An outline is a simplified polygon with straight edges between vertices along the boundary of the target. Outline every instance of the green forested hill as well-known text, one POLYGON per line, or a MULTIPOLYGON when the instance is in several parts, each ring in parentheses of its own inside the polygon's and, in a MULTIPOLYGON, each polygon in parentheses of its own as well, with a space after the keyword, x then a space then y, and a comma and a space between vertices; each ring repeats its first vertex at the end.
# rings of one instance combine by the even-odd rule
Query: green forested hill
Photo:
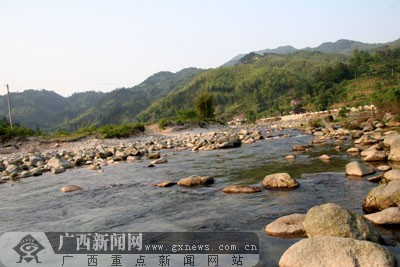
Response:
MULTIPOLYGON (((380 48, 384 48, 389 46, 400 45, 400 39, 387 43, 382 43, 372 44, 349 40, 341 39, 335 42, 327 42, 323 43, 317 47, 312 48, 310 47, 299 49, 295 48, 291 46, 283 46, 273 49, 265 49, 249 53, 252 54, 256 54, 261 56, 265 54, 289 54, 294 53, 300 51, 321 52, 326 53, 335 53, 347 55, 352 55, 353 51, 357 49, 361 51, 371 51, 380 48)), ((231 60, 227 62, 222 66, 232 66, 238 64, 241 59, 248 54, 240 54, 231 59, 231 60)))
POLYGON ((326 54, 314 52, 298 52, 294 54, 284 55, 268 54, 264 56, 256 55, 242 59, 240 64, 236 66, 222 67, 208 71, 200 75, 179 91, 157 101, 147 110, 138 115, 144 121, 155 121, 161 117, 175 116, 179 109, 191 109, 196 95, 205 92, 211 93, 214 98, 215 113, 218 118, 226 119, 243 112, 249 116, 260 115, 270 115, 279 114, 284 111, 290 109, 290 102, 292 98, 299 97, 303 98, 306 103, 311 103, 316 95, 315 78, 328 67, 335 67, 339 62, 348 61, 345 56, 334 54, 326 54))
MULTIPOLYGON (((179 89, 204 70, 193 68, 187 68, 176 73, 166 72, 161 72, 153 75, 140 84, 130 88, 123 88, 117 89, 108 93, 92 92, 77 93, 67 98, 50 91, 44 90, 29 90, 19 93, 11 93, 13 121, 32 129, 40 128, 43 131, 53 131, 62 129, 69 131, 73 131, 83 126, 99 126, 109 124, 119 124, 133 121, 138 113, 151 105, 151 103, 173 91, 179 89)), ((7 99, 5 95, 0 97, 0 113, 2 118, 8 114, 7 105, 7 99)))
MULTIPOLYGON (((108 93, 90 92, 78 93, 66 98, 50 91, 43 90, 39 91, 31 90, 11 94, 14 121, 32 129, 39 128, 43 131, 53 131, 61 129, 73 131, 83 126, 99 126, 110 124, 128 123, 133 121, 156 122, 162 119, 172 120, 189 119, 201 119, 202 115, 207 114, 221 120, 225 121, 239 114, 245 114, 250 120, 265 116, 273 116, 290 112, 295 108, 302 108, 306 110, 321 110, 331 107, 375 103, 387 107, 396 107, 392 100, 400 107, 400 40, 372 49, 374 45, 366 46, 370 52, 355 49, 350 56, 345 53, 328 53, 316 51, 296 50, 289 54, 294 48, 288 46, 279 48, 276 53, 259 54, 255 52, 236 58, 235 65, 206 70, 190 68, 175 73, 167 72, 160 72, 153 75, 140 84, 130 88, 120 88, 108 93), (207 111, 202 114, 198 109, 203 103, 207 111)), ((317 49, 329 51, 336 49, 342 51, 365 44, 343 40, 335 43, 324 43, 317 49)), ((8 114, 6 96, 0 96, 0 119, 8 114)))
POLYGON ((174 118, 180 111, 192 109, 197 95, 207 93, 213 96, 216 118, 225 120, 241 113, 245 114, 249 119, 286 113, 292 110, 291 99, 301 99, 301 106, 308 110, 322 110, 339 103, 365 104, 374 100, 365 96, 372 94, 370 86, 367 92, 363 92, 364 87, 358 87, 364 80, 369 79, 372 84, 373 88, 381 88, 383 93, 386 88, 399 88, 400 58, 400 48, 381 48, 370 53, 356 50, 352 57, 341 54, 301 51, 286 55, 266 54, 262 56, 255 53, 251 53, 242 58, 235 66, 226 66, 210 70, 198 76, 179 91, 173 93, 155 102, 146 110, 140 113, 138 117, 144 121, 156 121, 162 118, 174 118))
POLYGON ((94 126, 99 126, 109 124, 114 124, 127 123, 135 121, 138 114, 150 106, 153 102, 162 97, 181 88, 191 80, 198 74, 203 71, 195 68, 187 68, 176 73, 166 72, 160 72, 153 75, 137 86, 130 88, 120 88, 106 94, 92 105, 88 106, 86 110, 76 115, 76 117, 70 120, 68 124, 68 129, 79 127, 83 125, 94 126))

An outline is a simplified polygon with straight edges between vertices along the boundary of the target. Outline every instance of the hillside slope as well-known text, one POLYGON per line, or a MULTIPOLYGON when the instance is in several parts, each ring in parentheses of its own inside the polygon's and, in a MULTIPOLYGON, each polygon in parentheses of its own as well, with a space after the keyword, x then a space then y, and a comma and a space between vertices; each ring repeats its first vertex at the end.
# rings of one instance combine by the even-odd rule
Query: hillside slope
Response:
MULTIPOLYGON (((122 88, 114 90, 108 93, 92 92, 76 93, 69 97, 64 97, 51 91, 43 90, 29 90, 19 93, 11 93, 12 111, 14 122, 33 129, 39 128, 43 131, 53 131, 61 129, 69 131, 73 131, 83 126, 99 126, 109 124, 117 124, 129 122, 135 120, 136 115, 151 105, 152 102, 168 94, 181 88, 204 70, 193 68, 187 68, 176 73, 166 72, 160 72, 153 75, 140 84, 130 88, 122 88)), ((6 95, 0 97, 0 116, 8 116, 7 101, 6 95)))

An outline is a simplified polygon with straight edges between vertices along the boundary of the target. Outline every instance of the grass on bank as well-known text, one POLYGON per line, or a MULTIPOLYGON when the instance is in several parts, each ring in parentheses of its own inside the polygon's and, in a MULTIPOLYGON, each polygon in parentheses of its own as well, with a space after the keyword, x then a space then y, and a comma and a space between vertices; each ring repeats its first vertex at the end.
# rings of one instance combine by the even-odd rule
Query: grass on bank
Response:
POLYGON ((90 136, 94 136, 98 138, 108 139, 115 138, 126 138, 138 133, 144 132, 145 128, 144 124, 140 123, 127 123, 129 124, 114 125, 114 124, 97 127, 91 126, 84 126, 80 128, 74 132, 70 133, 60 130, 52 134, 43 135, 43 139, 52 141, 56 140, 61 141, 76 141, 84 138, 90 136))
POLYGON ((70 133, 64 130, 59 130, 53 133, 42 133, 39 129, 35 131, 25 127, 19 125, 15 125, 11 128, 7 121, 0 121, 0 142, 4 142, 11 139, 16 138, 25 138, 29 137, 36 136, 41 140, 45 142, 51 142, 55 141, 62 142, 66 142, 77 141, 90 136, 107 139, 108 138, 126 138, 141 132, 144 132, 145 128, 144 124, 140 123, 133 123, 117 125, 107 125, 99 127, 95 127, 91 126, 89 127, 85 126, 80 128, 74 132, 70 133))

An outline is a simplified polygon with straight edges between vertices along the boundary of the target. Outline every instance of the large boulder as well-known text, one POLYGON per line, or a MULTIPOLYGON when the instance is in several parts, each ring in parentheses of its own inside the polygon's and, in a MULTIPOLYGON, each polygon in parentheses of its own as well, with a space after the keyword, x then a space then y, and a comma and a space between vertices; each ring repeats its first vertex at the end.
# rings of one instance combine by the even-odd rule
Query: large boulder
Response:
POLYGON ((394 169, 389 171, 388 171, 384 173, 383 178, 387 180, 385 181, 391 181, 395 180, 400 179, 400 170, 394 169))
POLYGON ((200 185, 205 185, 212 184, 214 183, 214 179, 212 177, 208 176, 197 176, 193 175, 188 177, 180 179, 177 184, 180 186, 184 186, 188 187, 200 185))
POLYGON ((381 150, 380 150, 372 149, 374 150, 369 150, 365 151, 364 155, 360 155, 364 157, 363 160, 363 161, 367 162, 382 161, 386 160, 387 156, 385 151, 381 150))
POLYGON ((261 189, 258 187, 243 185, 233 185, 226 187, 222 190, 224 193, 228 193, 232 194, 237 193, 254 193, 261 192, 261 189))
POLYGON ((363 202, 363 210, 368 213, 376 212, 391 207, 400 207, 400 179, 391 181, 386 184, 382 184, 372 189, 367 195, 363 202))
POLYGON ((400 224, 400 208, 396 207, 391 207, 375 213, 364 215, 365 218, 375 224, 400 224))
POLYGON ((388 159, 391 161, 400 161, 400 135, 397 135, 393 140, 391 143, 390 147, 390 151, 388 159))
POLYGON ((318 267, 322 266, 327 267, 335 267, 339 266, 344 267, 351 267, 360 266, 367 267, 371 266, 388 267, 392 267, 397 266, 396 257, 385 248, 380 245, 367 241, 354 240, 354 239, 338 237, 314 237, 301 240, 288 248, 279 261, 279 267, 318 267))
POLYGON ((266 226, 264 230, 267 235, 285 238, 292 238, 307 237, 307 235, 303 225, 303 221, 305 220, 306 214, 290 214, 292 215, 287 215, 279 218, 275 220, 266 226))
POLYGON ((365 176, 369 174, 375 173, 375 170, 368 166, 364 164, 354 161, 355 162, 351 162, 346 165, 346 174, 350 176, 358 176, 360 177, 365 176))
POLYGON ((329 203, 321 205, 315 206, 309 210, 303 223, 305 229, 309 237, 320 236, 332 236, 350 238, 362 240, 369 240, 375 242, 379 242, 380 236, 370 224, 360 215, 352 211, 333 203, 329 203))
POLYGON ((64 159, 59 156, 55 156, 55 157, 50 158, 48 162, 47 163, 49 169, 61 169, 59 168, 66 169, 72 168, 75 166, 69 161, 64 159))
POLYGON ((294 189, 298 187, 299 187, 299 183, 287 173, 275 173, 277 174, 273 174, 265 176, 262 183, 263 187, 267 189, 294 189))
POLYGON ((232 148, 236 147, 240 147, 242 142, 241 141, 239 138, 231 137, 223 137, 218 140, 217 139, 217 144, 218 143, 216 147, 219 149, 232 148))
POLYGON ((384 146, 390 148, 391 144, 393 143, 394 139, 400 136, 400 135, 395 132, 390 132, 392 133, 388 133, 385 137, 383 142, 384 146))

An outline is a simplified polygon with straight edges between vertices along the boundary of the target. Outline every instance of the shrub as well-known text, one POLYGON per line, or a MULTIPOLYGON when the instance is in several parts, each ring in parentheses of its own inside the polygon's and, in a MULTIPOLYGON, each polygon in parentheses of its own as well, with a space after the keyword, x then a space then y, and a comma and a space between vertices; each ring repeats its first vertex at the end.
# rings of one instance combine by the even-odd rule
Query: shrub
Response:
POLYGON ((309 126, 313 128, 319 128, 324 126, 323 120, 320 118, 316 118, 318 119, 310 119, 308 122, 309 126))
POLYGON ((350 109, 346 107, 344 107, 339 110, 339 114, 338 115, 343 118, 346 118, 350 112, 350 109))
POLYGON ((106 125, 99 128, 98 128, 96 132, 101 135, 102 138, 121 138, 128 137, 138 132, 142 132, 146 129, 142 123, 130 123, 132 124, 112 125, 106 125))
POLYGON ((158 121, 158 126, 162 129, 164 129, 168 126, 172 125, 172 122, 171 121, 164 118, 162 119, 160 119, 159 123, 158 121))

